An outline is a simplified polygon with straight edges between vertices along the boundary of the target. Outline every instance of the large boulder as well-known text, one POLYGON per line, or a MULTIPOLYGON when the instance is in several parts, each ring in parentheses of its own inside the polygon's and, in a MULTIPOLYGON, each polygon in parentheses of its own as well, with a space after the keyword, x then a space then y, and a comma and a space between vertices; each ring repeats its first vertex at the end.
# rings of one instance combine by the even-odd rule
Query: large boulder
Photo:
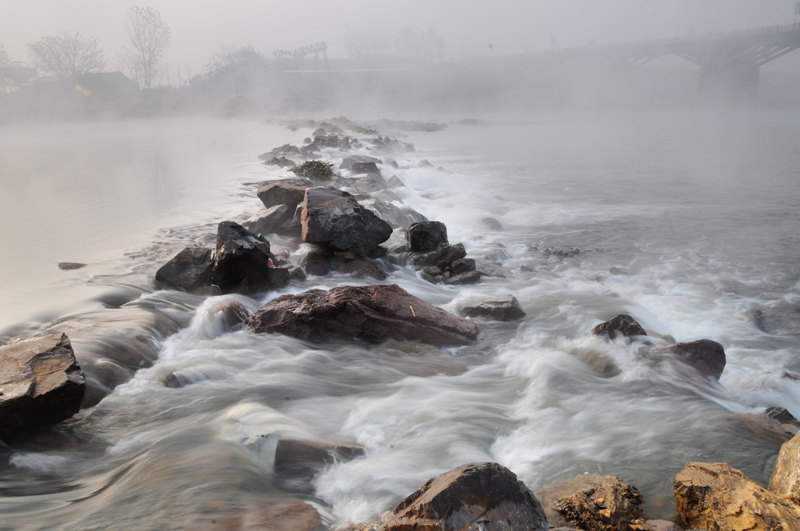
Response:
POLYGON ((408 228, 405 235, 409 248, 413 252, 429 252, 449 243, 445 224, 437 221, 425 221, 411 224, 408 228))
POLYGON ((86 391, 86 383, 84 375, 76 360, 68 337, 61 333, 51 333, 14 342, 0 348, 0 439, 7 441, 16 439, 61 422, 78 412, 86 391))
POLYGON ((216 245, 216 251, 210 279, 212 283, 217 285, 223 293, 237 292, 246 293, 254 293, 266 291, 286 285, 289 279, 288 270, 270 266, 271 259, 270 244, 265 238, 256 235, 232 220, 219 223, 216 245))
POLYGON ((189 291, 197 289, 207 284, 209 280, 212 263, 212 253, 210 249, 199 247, 186 247, 156 272, 155 280, 169 287, 183 289, 189 291))
POLYGON ((687 463, 684 469, 678 473, 674 482, 674 491, 677 510, 682 519, 692 528, 702 529, 710 531, 739 531, 743 530, 760 531, 800 531, 800 505, 785 497, 765 489, 725 463, 687 463))
POLYGON ((785 496, 789 497, 800 504, 800 433, 782 445, 775 468, 771 477, 769 487, 772 492, 780 496, 785 496))
POLYGON ((522 318, 526 315, 519 302, 513 295, 508 295, 467 305, 462 308, 463 314, 469 317, 480 317, 496 321, 508 321, 522 318))
POLYGON ((540 492, 545 510, 551 523, 555 525, 569 524, 588 531, 629 531, 629 525, 643 517, 642 496, 636 488, 614 476, 603 476, 595 474, 583 474, 557 486, 540 492))
POLYGON ((302 227, 301 238, 306 242, 316 244, 337 251, 349 252, 360 257, 367 256, 391 236, 392 230, 391 226, 375 214, 358 203, 349 193, 330 187, 326 188, 311 188, 306 191, 301 219, 302 227))
POLYGON ((644 354, 647 358, 658 360, 673 357, 695 368, 702 374, 719 380, 726 363, 726 357, 723 346, 713 340, 704 339, 686 343, 678 343, 666 347, 652 348, 644 354))
POLYGON ((524 484, 508 469, 496 463, 477 463, 464 465, 431 479, 400 503, 394 510, 383 528, 387 531, 464 531, 478 529, 486 531, 527 530, 547 531, 549 527, 544 511, 536 498, 524 484))
POLYGON ((356 338, 373 342, 383 341, 388 339, 417 340, 439 346, 468 344, 476 340, 478 332, 477 326, 472 321, 455 316, 412 295, 396 285, 346 286, 332 289, 328 291, 315 289, 296 295, 284 295, 270 301, 247 320, 247 324, 257 333, 279 333, 307 340, 319 340, 356 338))
POLYGON ((601 336, 605 336, 612 340, 616 338, 618 334, 624 337, 629 338, 637 336, 647 336, 646 332, 636 320, 629 315, 621 314, 608 321, 600 324, 594 327, 591 332, 594 335, 601 336))
POLYGON ((308 182, 301 179, 282 179, 263 183, 258 190, 257 195, 267 209, 271 208, 278 205, 286 205, 289 211, 293 213, 298 204, 302 203, 304 198, 305 192, 308 187, 308 182))

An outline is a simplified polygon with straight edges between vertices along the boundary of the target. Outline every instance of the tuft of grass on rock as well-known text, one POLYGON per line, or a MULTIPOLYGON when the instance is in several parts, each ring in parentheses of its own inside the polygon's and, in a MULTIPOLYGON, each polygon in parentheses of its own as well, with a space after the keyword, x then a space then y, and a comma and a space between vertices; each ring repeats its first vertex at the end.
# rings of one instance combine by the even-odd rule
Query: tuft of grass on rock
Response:
POLYGON ((333 168, 333 164, 317 160, 314 160, 305 162, 299 166, 295 166, 292 170, 297 176, 307 178, 314 180, 330 180, 334 178, 333 168))

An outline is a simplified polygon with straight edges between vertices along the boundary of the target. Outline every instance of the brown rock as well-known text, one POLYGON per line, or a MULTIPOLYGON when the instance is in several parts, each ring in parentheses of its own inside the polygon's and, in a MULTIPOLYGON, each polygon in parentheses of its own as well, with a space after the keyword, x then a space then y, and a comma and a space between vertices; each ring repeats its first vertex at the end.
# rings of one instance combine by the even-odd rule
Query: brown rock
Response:
POLYGON ((301 500, 287 500, 287 501, 265 505, 248 511, 242 519, 240 530, 245 531, 257 530, 268 531, 322 531, 326 529, 317 510, 308 503, 301 500))
POLYGON ((522 318, 526 315, 519 302, 512 294, 489 300, 485 300, 474 304, 468 305, 462 308, 462 312, 469 317, 481 317, 492 320, 499 321, 508 321, 522 318))
POLYGON ((645 353, 646 358, 657 359, 672 356, 693 367, 706 376, 710 376, 718 380, 723 372, 726 362, 724 348, 719 343, 706 339, 685 343, 679 343, 665 347, 653 348, 645 353))
POLYGON ((584 474, 555 487, 543 491, 541 495, 544 507, 552 524, 562 525, 567 523, 588 531, 629 531, 629 524, 643 517, 642 504, 642 496, 636 488, 614 476, 603 476, 595 474, 584 474))
POLYGON ((287 205, 276 205, 251 217, 242 224, 245 228, 258 235, 275 234, 292 235, 291 229, 292 219, 295 208, 290 209, 287 205))
POLYGON ((375 285, 362 287, 348 286, 328 290, 312 290, 296 295, 283 295, 269 302, 247 320, 247 324, 257 333, 280 333, 307 340, 319 340, 356 338, 374 342, 390 339, 417 340, 439 346, 469 344, 477 339, 478 327, 471 321, 455 316, 412 295, 396 285, 375 285))
POLYGON ((547 519, 539 502, 513 472, 495 463, 480 463, 464 465, 431 479, 404 500, 393 510, 392 515, 383 528, 387 531, 463 531, 480 529, 486 531, 525 530, 548 531, 547 519))
POLYGON ((761 531, 800 531, 800 506, 790 500, 767 490, 747 478, 739 471, 724 463, 687 463, 685 467, 675 478, 674 489, 678 513, 689 526, 710 531, 740 531, 744 530, 761 531))
POLYGON ((262 184, 257 193, 259 198, 267 209, 271 208, 278 205, 284 205, 288 207, 288 211, 292 213, 299 204, 303 202, 305 192, 308 187, 308 183, 301 179, 281 179, 283 180, 270 181, 262 184))
POLYGON ((743 414, 735 415, 733 418, 740 422, 751 432, 762 439, 778 446, 791 439, 800 431, 800 423, 783 408, 769 408, 761 414, 743 414))
POLYGON ((446 274, 444 277, 445 284, 453 285, 470 284, 476 283, 480 281, 481 276, 480 272, 475 270, 464 272, 459 274, 451 275, 446 274))
POLYGON ((76 360, 68 337, 61 333, 51 333, 22 340, 0 347, 0 439, 7 441, 21 437, 61 422, 78 412, 86 391, 85 377, 76 360))
POLYGON ((355 259, 355 260, 346 260, 337 270, 345 274, 349 274, 359 278, 372 278, 380 281, 385 280, 388 276, 385 272, 376 265, 365 260, 355 259))
POLYGON ((212 250, 200 247, 186 247, 156 272, 155 280, 167 286, 187 290, 195 290, 208 283, 212 264, 212 250))
POLYGON ((613 341, 618 334, 628 338, 636 336, 646 336, 647 334, 644 329, 640 326, 638 322, 629 315, 621 314, 608 321, 600 324, 594 327, 591 332, 593 335, 606 336, 613 341))
POLYGON ((792 498, 795 502, 800 503, 800 434, 796 434, 793 438, 782 444, 776 465, 771 477, 769 487, 772 492, 780 496, 786 496, 792 498))
POLYGON ((325 465, 337 461, 342 462, 351 460, 364 454, 364 447, 357 444, 334 444, 316 441, 310 441, 287 439, 281 439, 277 442, 274 466, 276 473, 295 475, 313 473, 325 465))

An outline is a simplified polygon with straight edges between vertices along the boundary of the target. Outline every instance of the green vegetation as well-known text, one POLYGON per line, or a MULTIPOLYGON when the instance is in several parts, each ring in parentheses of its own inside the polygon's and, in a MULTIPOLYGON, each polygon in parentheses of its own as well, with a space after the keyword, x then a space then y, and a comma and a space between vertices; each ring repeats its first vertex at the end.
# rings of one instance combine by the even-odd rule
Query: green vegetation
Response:
POLYGON ((292 170, 296 175, 314 180, 330 180, 334 178, 333 168, 333 164, 317 160, 305 162, 292 170))

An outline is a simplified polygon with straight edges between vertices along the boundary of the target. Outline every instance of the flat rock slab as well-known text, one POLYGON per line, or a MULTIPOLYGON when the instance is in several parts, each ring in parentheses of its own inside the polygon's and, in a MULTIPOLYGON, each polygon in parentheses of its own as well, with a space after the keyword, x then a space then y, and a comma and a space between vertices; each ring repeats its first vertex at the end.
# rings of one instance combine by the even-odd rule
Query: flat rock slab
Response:
POLYGON ((687 463, 684 469, 678 473, 674 482, 674 490, 677 510, 682 519, 692 528, 703 529, 710 531, 739 531, 743 530, 758 531, 800 531, 800 505, 785 497, 765 489, 749 479, 740 471, 731 467, 725 463, 687 463))
POLYGON ((549 527, 544 511, 536 498, 524 484, 508 469, 496 463, 477 463, 464 465, 431 479, 397 506, 383 528, 387 531, 482 530, 487 531, 524 530, 547 531, 549 527))
POLYGON ((86 383, 84 375, 76 360, 68 337, 61 333, 52 333, 15 342, 0 348, 0 439, 8 441, 51 426, 68 418, 78 412, 86 391, 86 383))
POLYGON ((358 339, 375 342, 391 339, 406 340, 417 340, 437 346, 462 345, 473 343, 477 339, 478 327, 472 321, 455 316, 412 295, 396 285, 374 285, 361 287, 347 286, 332 289, 328 291, 315 289, 296 295, 284 295, 270 301, 247 320, 246 324, 257 333, 279 333, 302 339, 320 341, 331 339, 358 339))

